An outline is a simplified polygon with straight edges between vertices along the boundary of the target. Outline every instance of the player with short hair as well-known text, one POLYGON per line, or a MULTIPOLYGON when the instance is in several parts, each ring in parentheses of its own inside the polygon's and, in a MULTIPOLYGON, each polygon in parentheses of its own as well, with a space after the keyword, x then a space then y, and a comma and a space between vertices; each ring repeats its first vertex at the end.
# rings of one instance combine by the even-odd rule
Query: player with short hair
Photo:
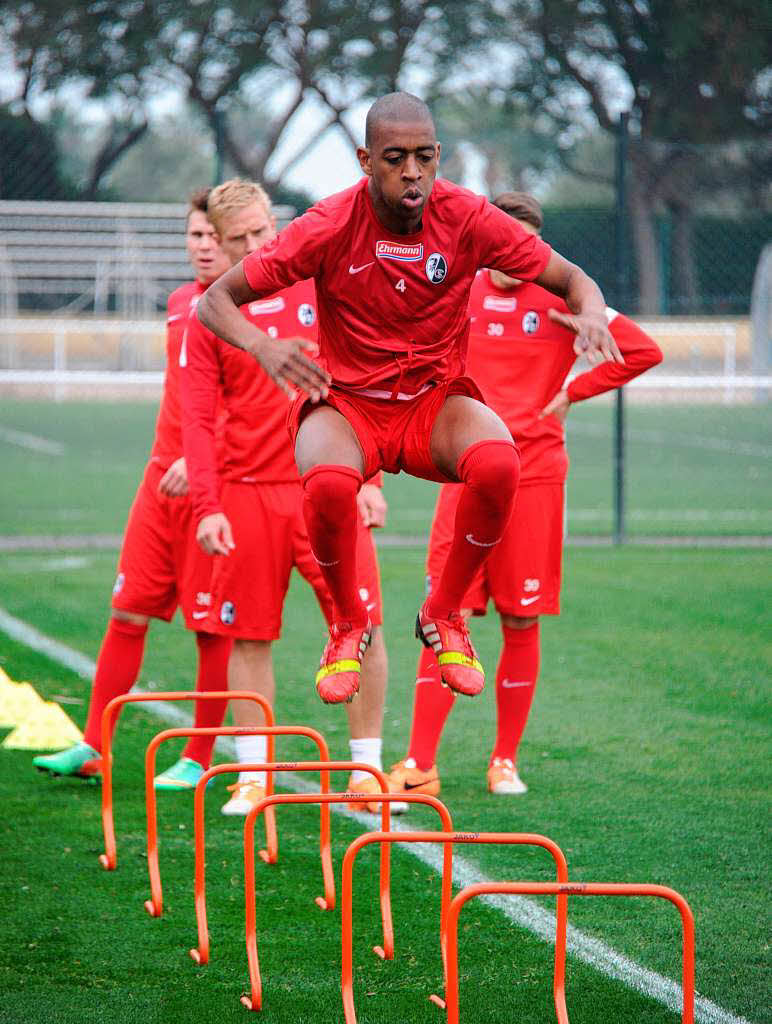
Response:
MULTIPOLYGON (((211 582, 211 603, 205 627, 234 640, 228 672, 230 690, 256 689, 273 704, 275 691, 271 644, 280 637, 283 605, 292 568, 296 567, 314 589, 328 624, 333 620, 332 601, 311 551, 302 513, 302 489, 286 427, 289 404, 285 393, 244 353, 221 341, 192 317, 186 335, 183 380, 184 435, 199 542, 215 559, 211 582), (219 460, 213 431, 218 398, 223 408, 223 433, 219 460)), ((225 255, 234 263, 271 242, 277 230, 268 195, 258 184, 234 179, 212 190, 207 209, 225 255)), ((381 768, 381 729, 387 670, 385 645, 378 629, 366 660, 362 699, 349 708, 352 759, 381 768)), ((317 332, 317 302, 313 282, 305 280, 282 290, 270 299, 249 304, 238 314, 276 340, 300 333, 313 345, 317 332)), ((352 531, 356 543, 358 591, 376 626, 380 621, 380 587, 373 539, 361 518, 352 531)), ((244 814, 266 793, 264 772, 242 772, 232 788, 234 794, 222 810, 227 814, 244 814)), ((386 506, 379 487, 367 485, 360 498, 366 525, 382 525, 386 506)), ((266 760, 266 736, 240 736, 235 738, 239 762, 258 762, 266 760)), ((238 725, 263 725, 262 711, 245 701, 233 704, 233 718, 238 725)), ((369 774, 355 773, 348 788, 367 793, 379 788, 369 774)))
POLYGON ((463 372, 469 327, 466 311, 469 291, 478 267, 489 266, 541 284, 566 298, 578 348, 594 358, 622 359, 607 327, 602 293, 587 275, 482 197, 436 177, 441 152, 430 111, 418 97, 394 92, 376 101, 367 114, 365 146, 356 151, 365 176, 358 184, 317 204, 268 244, 224 275, 199 307, 198 317, 222 338, 251 354, 284 389, 305 391, 293 402, 290 424, 305 492, 304 509, 311 545, 334 600, 336 615, 315 682, 324 701, 348 701, 358 688, 361 655, 370 635, 370 617, 356 585, 356 552, 351 542, 356 516, 356 496, 362 482, 380 469, 446 482, 463 482, 451 550, 437 586, 417 615, 416 636, 436 651, 444 682, 457 692, 473 695, 481 691, 485 679, 459 608, 472 576, 499 541, 511 514, 519 472, 519 456, 506 425, 482 400, 478 387, 463 372), (319 305, 320 366, 309 357, 316 349, 299 337, 280 344, 240 315, 239 308, 311 276, 315 280, 319 305))
MULTIPOLYGON (((500 796, 527 792, 517 770, 517 749, 526 724, 538 676, 540 656, 539 615, 559 615, 566 475, 568 470, 564 422, 571 404, 619 387, 661 361, 663 355, 656 343, 628 318, 608 309, 609 326, 626 363, 603 363, 565 382, 575 360, 573 327, 565 304, 536 284, 515 279, 496 270, 482 270, 472 285, 469 306, 471 322, 467 368, 479 385, 487 402, 500 414, 517 441, 521 457, 521 475, 514 515, 498 545, 475 577, 462 602, 463 616, 484 615, 491 597, 500 616, 503 640, 496 678, 497 733, 487 772, 488 791, 500 796)), ((435 759, 441 734, 455 699, 453 692, 442 686, 439 667, 432 651, 423 650, 417 671, 412 728, 407 757, 392 768, 389 787, 395 792, 412 791, 437 795, 441 788, 435 759)), ((427 564, 428 590, 436 586, 452 543, 453 523, 460 497, 460 486, 448 483, 440 490, 431 531, 427 564)), ((534 235, 541 233, 544 218, 539 203, 526 192, 505 192, 492 203, 534 235)))
MULTIPOLYGON (((130 511, 119 558, 110 618, 97 661, 83 741, 61 752, 34 757, 33 765, 52 774, 91 777, 101 774, 101 715, 111 698, 128 693, 140 673, 149 618, 170 621, 179 605, 187 627, 195 632, 198 651, 197 691, 224 690, 230 640, 204 631, 202 623, 212 561, 197 546, 188 490, 188 476, 183 452, 179 386, 179 355, 188 315, 208 286, 228 267, 206 214, 207 188, 192 194, 186 224, 186 248, 195 279, 170 293, 167 306, 166 369, 152 452, 130 511)), ((157 789, 184 789, 195 783, 189 767, 195 764, 199 775, 210 762, 213 740, 198 738, 189 741, 179 762, 156 779, 157 789)), ((218 725, 225 711, 221 701, 196 701, 195 725, 218 725)))

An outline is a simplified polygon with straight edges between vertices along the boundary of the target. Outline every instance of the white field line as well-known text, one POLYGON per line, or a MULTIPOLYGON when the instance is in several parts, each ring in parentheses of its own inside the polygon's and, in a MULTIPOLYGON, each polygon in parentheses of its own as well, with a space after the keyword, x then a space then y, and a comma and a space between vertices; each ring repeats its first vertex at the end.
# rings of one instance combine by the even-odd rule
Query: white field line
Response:
POLYGON ((65 446, 58 442, 32 434, 15 430, 11 428, 0 426, 0 441, 30 450, 50 455, 61 456, 65 451, 65 446))
MULTIPOLYGON (((642 966, 598 940, 569 925, 568 934, 568 952, 605 975, 650 998, 679 1014, 682 1006, 682 986, 674 981, 642 966)), ((96 665, 90 658, 42 633, 27 623, 11 615, 0 606, 0 631, 89 680, 93 679, 96 665)), ((555 918, 553 914, 525 897, 493 895, 480 898, 504 914, 509 920, 550 944, 554 944, 555 918)), ((736 1016, 706 998, 698 996, 695 1003, 695 1019, 701 1024, 751 1024, 746 1018, 736 1016)), ((477 882, 490 882, 470 861, 455 852, 453 860, 453 882, 461 887, 477 882)), ((401 848, 441 874, 442 856, 439 845, 404 844, 401 848)), ((173 724, 189 724, 191 717, 175 705, 156 702, 140 704, 143 709, 173 724)), ((315 788, 310 779, 282 772, 282 781, 291 791, 312 792, 315 788)), ((344 806, 333 810, 371 827, 373 816, 352 811, 344 806)), ((230 753, 235 749, 231 740, 221 740, 217 743, 230 753)), ((411 831, 410 826, 393 821, 393 831, 411 831)))

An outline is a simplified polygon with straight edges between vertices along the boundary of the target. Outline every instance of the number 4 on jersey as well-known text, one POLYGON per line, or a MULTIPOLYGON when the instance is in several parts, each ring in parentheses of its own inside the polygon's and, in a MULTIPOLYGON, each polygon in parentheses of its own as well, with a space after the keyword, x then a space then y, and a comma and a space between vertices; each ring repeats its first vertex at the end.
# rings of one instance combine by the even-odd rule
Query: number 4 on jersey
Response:
POLYGON ((405 293, 406 287, 405 278, 400 278, 398 282, 396 283, 395 288, 401 292, 405 293))

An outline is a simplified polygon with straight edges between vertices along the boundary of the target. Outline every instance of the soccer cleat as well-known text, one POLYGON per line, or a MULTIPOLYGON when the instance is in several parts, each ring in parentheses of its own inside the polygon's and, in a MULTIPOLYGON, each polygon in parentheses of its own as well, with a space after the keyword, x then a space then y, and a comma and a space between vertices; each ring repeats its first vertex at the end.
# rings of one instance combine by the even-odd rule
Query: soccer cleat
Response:
POLYGON ((226 788, 234 794, 224 806, 220 809, 224 815, 235 816, 246 816, 249 812, 266 794, 265 786, 252 780, 242 782, 238 782, 226 788))
MULTIPOLYGON (((434 796, 438 796, 440 792, 440 781, 436 764, 427 771, 422 770, 417 767, 415 759, 408 757, 393 765, 388 775, 389 791, 393 793, 419 793, 434 796)), ((394 801, 391 805, 391 812, 397 814, 404 813, 409 808, 407 803, 394 801)))
POLYGON ((354 627, 349 623, 334 623, 330 630, 330 637, 320 660, 320 668, 316 675, 315 684, 320 697, 326 703, 350 702, 359 690, 361 662, 365 652, 371 641, 372 628, 369 618, 365 626, 354 627))
POLYGON ((161 791, 184 790, 194 789, 204 770, 202 766, 194 760, 183 756, 174 764, 154 779, 154 789, 161 791))
POLYGON ((488 790, 494 795, 520 795, 526 793, 528 789, 527 785, 523 783, 512 760, 495 757, 490 764, 487 773, 487 780, 488 790))
POLYGON ((425 603, 416 617, 415 636, 428 648, 434 651, 439 665, 442 682, 456 693, 474 697, 482 691, 485 679, 483 669, 472 644, 466 624, 462 616, 457 612, 452 612, 447 619, 430 616, 427 612, 425 603))
MULTIPOLYGON (((351 793, 360 793, 364 795, 372 795, 382 792, 379 784, 376 778, 372 776, 367 776, 357 782, 353 782, 353 776, 350 776, 347 786, 347 791, 351 793)), ((364 800, 363 801, 351 801, 348 806, 353 810, 360 811, 367 811, 371 813, 379 813, 383 803, 364 800)))
POLYGON ((84 778, 93 778, 101 776, 102 770, 102 761, 101 754, 87 743, 79 742, 69 748, 49 755, 40 755, 33 758, 33 764, 38 770, 48 772, 53 775, 62 776, 72 776, 84 778))

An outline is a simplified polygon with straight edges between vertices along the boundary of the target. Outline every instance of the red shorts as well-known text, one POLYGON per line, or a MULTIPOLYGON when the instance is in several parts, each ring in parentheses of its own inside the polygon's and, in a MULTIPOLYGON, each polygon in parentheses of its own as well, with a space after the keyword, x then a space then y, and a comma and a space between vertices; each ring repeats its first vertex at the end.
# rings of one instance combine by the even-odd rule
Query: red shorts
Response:
MULTIPOLYGON (((232 527, 235 548, 228 556, 215 558, 211 581, 211 605, 205 627, 207 631, 240 639, 269 642, 278 639, 281 633, 282 612, 292 568, 296 567, 313 588, 327 622, 332 622, 332 601, 318 565, 312 553, 302 512, 303 489, 300 483, 253 484, 228 481, 224 484, 221 498, 223 510, 232 527)), ((374 544, 371 533, 360 522, 357 543, 358 575, 361 596, 367 606, 374 626, 382 622, 380 583, 374 544)))
MULTIPOLYGON (((449 479, 434 466, 430 451, 431 434, 437 416, 447 398, 454 394, 466 395, 483 403, 483 397, 473 380, 467 377, 459 377, 432 386, 416 397, 405 400, 373 397, 333 388, 324 403, 334 408, 344 416, 354 429, 364 457, 363 479, 368 480, 382 469, 392 474, 404 471, 413 476, 446 483, 449 479)), ((300 424, 315 407, 307 396, 301 395, 290 406, 288 425, 294 446, 300 424)))
MULTIPOLYGON (((500 543, 493 548, 488 558, 476 575, 461 604, 477 615, 484 615, 490 598, 500 614, 522 617, 545 614, 559 615, 564 519, 564 484, 522 484, 517 491, 513 515, 500 543)), ((445 485, 440 491, 431 530, 427 563, 427 585, 430 589, 439 579, 451 546, 456 509, 462 490, 462 485, 445 485)))
POLYGON ((209 580, 212 569, 212 558, 204 553, 196 542, 191 503, 187 497, 168 497, 159 492, 158 485, 166 470, 156 462, 151 460, 147 465, 130 510, 118 564, 117 576, 113 590, 112 608, 169 621, 180 605, 188 628, 201 629, 202 610, 206 615, 209 580))

